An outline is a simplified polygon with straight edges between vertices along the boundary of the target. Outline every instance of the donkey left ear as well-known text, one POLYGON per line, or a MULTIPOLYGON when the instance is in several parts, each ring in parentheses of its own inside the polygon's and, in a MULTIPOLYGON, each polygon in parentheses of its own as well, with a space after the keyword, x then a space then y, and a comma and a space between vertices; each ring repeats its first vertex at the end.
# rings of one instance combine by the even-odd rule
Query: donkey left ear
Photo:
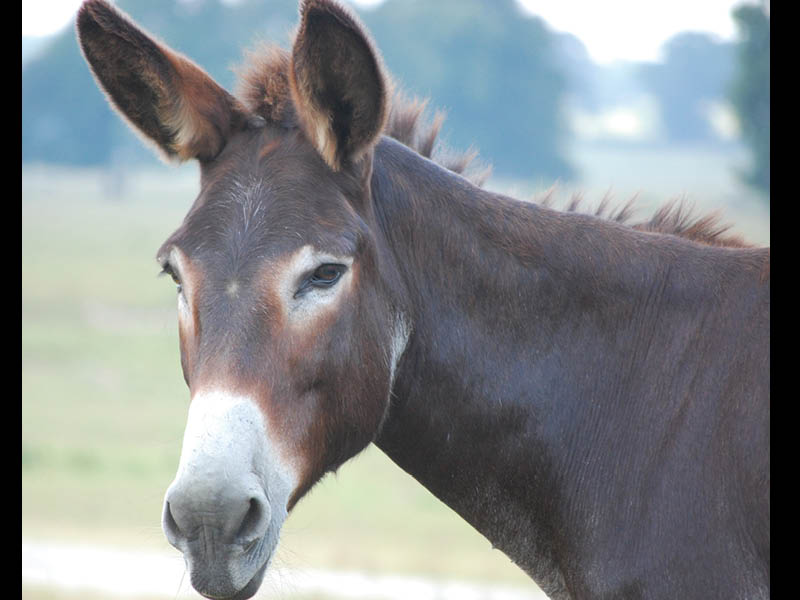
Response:
POLYGON ((78 13, 76 23, 80 46, 100 87, 106 92, 111 103, 133 128, 155 144, 158 150, 168 159, 186 160, 192 158, 212 160, 221 149, 232 131, 246 122, 247 114, 243 107, 208 75, 191 61, 157 41, 141 29, 123 13, 104 0, 85 0, 78 13))
POLYGON ((293 99, 304 131, 328 165, 334 170, 339 170, 344 162, 357 159, 377 141, 387 118, 388 84, 380 59, 365 29, 351 12, 332 0, 305 0, 301 6, 301 24, 294 42, 290 72, 290 85, 293 99))

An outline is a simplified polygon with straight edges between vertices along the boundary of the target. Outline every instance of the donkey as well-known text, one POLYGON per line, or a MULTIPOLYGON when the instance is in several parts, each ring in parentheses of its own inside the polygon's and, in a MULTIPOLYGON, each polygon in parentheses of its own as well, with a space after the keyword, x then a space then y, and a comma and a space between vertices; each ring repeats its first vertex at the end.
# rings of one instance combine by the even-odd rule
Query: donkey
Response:
POLYGON ((164 496, 163 528, 170 543, 183 552, 193 587, 206 598, 245 599, 257 593, 288 513, 319 479, 373 443, 528 573, 551 598, 766 598, 769 594, 769 374, 770 252, 726 236, 714 222, 669 209, 641 225, 524 202, 488 192, 460 173, 429 160, 436 129, 421 126, 420 107, 399 102, 370 36, 353 13, 334 0, 304 0, 291 50, 268 47, 245 68, 237 96, 229 94, 191 61, 156 41, 104 0, 87 0, 77 15, 81 51, 113 106, 168 159, 200 161, 202 189, 184 221, 159 249, 157 259, 177 285, 181 365, 192 398, 177 475, 164 496))

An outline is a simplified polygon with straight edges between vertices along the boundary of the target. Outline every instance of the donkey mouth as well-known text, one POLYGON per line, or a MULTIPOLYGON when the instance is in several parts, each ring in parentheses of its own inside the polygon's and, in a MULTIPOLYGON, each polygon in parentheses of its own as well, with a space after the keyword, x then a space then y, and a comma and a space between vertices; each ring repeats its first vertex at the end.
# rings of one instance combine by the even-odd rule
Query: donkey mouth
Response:
POLYGON ((205 568, 195 565, 191 570, 191 584, 199 594, 210 600, 245 600, 255 595, 262 583, 270 560, 268 558, 244 586, 237 590, 241 584, 236 584, 226 577, 216 577, 205 568))
POLYGON ((223 595, 202 590, 196 587, 194 588, 203 596, 211 600, 247 600, 256 594, 262 583, 269 561, 267 561, 255 574, 245 587, 231 595, 223 595))
MULTIPOLYGON (((234 541, 222 541, 223 532, 214 527, 203 527, 200 532, 188 540, 169 540, 172 544, 182 552, 192 587, 201 595, 211 600, 245 600, 255 595, 262 583, 267 569, 277 548, 280 529, 286 514, 273 514, 273 518, 268 524, 265 532, 249 542, 242 539, 234 541)), ((167 502, 167 513, 170 506, 167 502)))
POLYGON ((257 572, 247 585, 242 590, 232 597, 232 600, 245 600, 252 597, 257 592, 261 585, 266 571, 267 565, 269 561, 266 562, 257 572))
POLYGON ((245 600, 255 595, 262 583, 277 546, 280 525, 272 524, 263 535, 247 544, 238 543, 232 544, 219 543, 220 532, 207 531, 180 547, 183 554, 192 587, 202 596, 211 600, 245 600))

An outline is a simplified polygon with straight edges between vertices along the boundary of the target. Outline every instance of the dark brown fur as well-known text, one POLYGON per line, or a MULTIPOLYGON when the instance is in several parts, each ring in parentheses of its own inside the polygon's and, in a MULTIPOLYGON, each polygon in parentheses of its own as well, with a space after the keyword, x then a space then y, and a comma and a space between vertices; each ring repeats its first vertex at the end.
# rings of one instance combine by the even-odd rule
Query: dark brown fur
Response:
MULTIPOLYGON (((288 510, 321 478, 373 442, 525 570, 553 598, 766 598, 769 593, 769 311, 769 249, 750 247, 712 217, 693 217, 683 203, 668 204, 647 221, 631 224, 632 201, 611 211, 608 195, 592 214, 579 214, 582 196, 574 196, 565 211, 553 210, 553 191, 534 204, 485 191, 464 176, 474 155, 443 159, 435 147, 442 116, 426 122, 423 103, 394 97, 374 45, 353 13, 332 0, 304 0, 292 52, 271 48, 243 72, 240 104, 189 62, 148 38, 101 0, 89 0, 78 15, 81 44, 100 84, 123 115, 167 153, 201 160, 201 193, 181 225, 158 252, 163 266, 180 278, 170 253, 181 251, 185 274, 197 288, 187 303, 194 326, 181 329, 182 364, 189 390, 226 389, 256 399, 283 451, 299 465, 300 478, 288 501, 288 510), (307 247, 352 261, 350 284, 332 310, 293 324, 286 314, 311 279, 308 273, 290 273, 290 300, 274 281, 293 255, 307 247)), ((241 599, 255 593, 270 555, 258 549, 244 584, 219 565, 233 555, 224 544, 244 544, 246 521, 232 523, 213 505, 197 513, 182 506, 180 527, 165 502, 165 526, 194 559, 213 568, 192 570, 192 583, 205 595, 241 599)))

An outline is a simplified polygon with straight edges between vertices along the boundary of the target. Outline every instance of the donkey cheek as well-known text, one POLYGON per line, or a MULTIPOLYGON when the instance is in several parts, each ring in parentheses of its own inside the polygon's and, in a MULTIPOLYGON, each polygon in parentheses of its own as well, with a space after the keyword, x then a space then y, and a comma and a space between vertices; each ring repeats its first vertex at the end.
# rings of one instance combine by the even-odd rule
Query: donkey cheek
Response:
POLYGON ((191 372, 190 364, 187 353, 185 347, 185 343, 181 335, 179 344, 180 348, 180 362, 184 379, 187 385, 190 385, 190 370, 191 372))

